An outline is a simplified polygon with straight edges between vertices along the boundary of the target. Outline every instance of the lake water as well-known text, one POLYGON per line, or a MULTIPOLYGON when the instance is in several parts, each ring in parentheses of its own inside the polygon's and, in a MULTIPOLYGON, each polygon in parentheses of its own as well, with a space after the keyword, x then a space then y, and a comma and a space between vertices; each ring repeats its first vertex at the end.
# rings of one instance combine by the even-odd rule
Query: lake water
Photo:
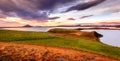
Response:
POLYGON ((120 30, 83 30, 85 31, 92 32, 90 31, 95 31, 103 35, 102 39, 101 37, 100 40, 101 42, 105 44, 112 45, 113 46, 120 47, 120 30))
MULTIPOLYGON (((90 31, 95 31, 103 35, 102 39, 101 37, 100 40, 101 42, 105 44, 112 45, 113 46, 120 47, 120 30, 84 30, 82 31, 92 32, 90 31)), ((40 32, 38 31, 46 32, 50 29, 57 28, 63 28, 72 29, 81 28, 79 27, 31 27, 29 28, 5 28, 3 29, 14 30, 27 31, 33 31, 40 32)))

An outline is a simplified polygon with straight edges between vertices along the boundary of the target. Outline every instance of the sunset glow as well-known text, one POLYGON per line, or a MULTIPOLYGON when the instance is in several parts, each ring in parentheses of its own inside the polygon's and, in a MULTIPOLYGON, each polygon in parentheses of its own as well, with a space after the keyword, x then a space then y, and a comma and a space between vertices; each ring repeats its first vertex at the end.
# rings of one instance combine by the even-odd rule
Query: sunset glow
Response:
POLYGON ((52 0, 48 1, 49 0, 44 0, 44 3, 46 4, 38 4, 43 2, 42 1, 42 0, 38 1, 40 0, 32 1, 34 2, 27 0, 10 0, 11 1, 5 0, 0 0, 0 26, 22 26, 28 24, 29 24, 33 26, 50 26, 67 25, 75 25, 83 23, 90 23, 107 22, 120 22, 120 0, 115 0, 117 1, 111 0, 65 0, 67 1, 62 0, 58 0, 56 1, 52 0), (51 5, 52 4, 54 5, 51 5), (49 6, 50 5, 52 6, 49 6), (83 7, 84 6, 86 7, 83 7))

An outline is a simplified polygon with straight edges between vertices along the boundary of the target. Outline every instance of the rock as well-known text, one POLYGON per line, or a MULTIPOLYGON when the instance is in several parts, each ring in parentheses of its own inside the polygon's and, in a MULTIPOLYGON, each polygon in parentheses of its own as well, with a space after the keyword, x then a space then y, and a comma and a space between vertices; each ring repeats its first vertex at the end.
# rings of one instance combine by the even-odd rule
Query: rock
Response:
POLYGON ((100 34, 95 31, 93 32, 96 38, 100 38, 104 36, 100 34))

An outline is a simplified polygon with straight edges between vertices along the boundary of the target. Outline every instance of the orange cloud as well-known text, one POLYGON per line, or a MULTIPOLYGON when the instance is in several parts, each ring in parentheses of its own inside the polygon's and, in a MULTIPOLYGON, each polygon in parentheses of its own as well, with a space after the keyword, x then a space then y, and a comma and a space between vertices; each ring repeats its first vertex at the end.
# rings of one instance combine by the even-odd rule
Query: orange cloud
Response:
POLYGON ((3 22, 7 24, 5 25, 9 25, 16 26, 17 24, 17 26, 21 25, 19 26, 29 24, 33 26, 38 26, 43 25, 45 24, 41 22, 36 20, 28 20, 20 18, 14 17, 8 17, 4 18, 0 18, 1 22, 0 20, 0 25, 2 21, 3 24, 3 22))

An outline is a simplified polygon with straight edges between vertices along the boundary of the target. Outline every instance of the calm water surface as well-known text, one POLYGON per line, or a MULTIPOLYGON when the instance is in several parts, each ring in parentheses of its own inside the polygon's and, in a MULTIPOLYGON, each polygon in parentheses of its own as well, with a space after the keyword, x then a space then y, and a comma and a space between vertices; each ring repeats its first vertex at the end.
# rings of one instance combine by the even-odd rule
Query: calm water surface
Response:
MULTIPOLYGON (((118 47, 120 47, 120 30, 83 30, 88 32, 95 31, 103 35, 103 36, 104 37, 100 38, 101 42, 106 44, 118 47)), ((27 31, 33 31, 40 32, 38 31, 46 32, 50 29, 55 28, 63 28, 72 29, 81 28, 79 27, 30 27, 28 28, 5 28, 3 29, 14 30, 27 31)))
POLYGON ((89 32, 94 31, 95 31, 103 35, 102 39, 101 37, 100 40, 101 42, 106 44, 118 47, 120 47, 120 30, 83 30, 86 31, 91 31, 89 32))

